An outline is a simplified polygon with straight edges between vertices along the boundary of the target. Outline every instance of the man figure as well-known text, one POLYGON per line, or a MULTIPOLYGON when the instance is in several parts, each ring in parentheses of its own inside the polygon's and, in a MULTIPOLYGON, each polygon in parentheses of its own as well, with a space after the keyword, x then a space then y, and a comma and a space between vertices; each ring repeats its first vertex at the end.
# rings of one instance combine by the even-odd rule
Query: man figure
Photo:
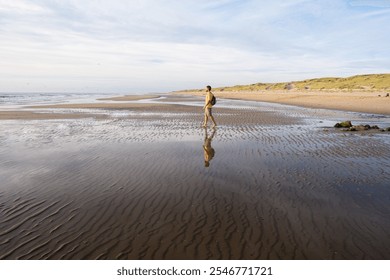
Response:
POLYGON ((212 115, 212 106, 211 101, 213 97, 213 95, 211 91, 211 86, 208 85, 206 88, 206 93, 205 104, 203 108, 205 113, 203 127, 207 127, 208 119, 210 118, 213 123, 213 124, 212 128, 216 127, 216 123, 212 115))
POLYGON ((208 132, 206 127, 205 129, 205 136, 203 148, 204 150, 204 163, 205 167, 209 167, 210 166, 210 162, 213 158, 215 154, 215 150, 214 149, 211 145, 212 140, 216 131, 215 128, 213 131, 211 135, 209 137, 208 132))

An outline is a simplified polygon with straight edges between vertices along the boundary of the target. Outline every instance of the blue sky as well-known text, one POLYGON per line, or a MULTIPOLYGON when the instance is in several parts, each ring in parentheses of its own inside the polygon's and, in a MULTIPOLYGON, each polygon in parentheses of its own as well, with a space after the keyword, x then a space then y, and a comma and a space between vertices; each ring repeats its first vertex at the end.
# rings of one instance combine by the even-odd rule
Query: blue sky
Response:
POLYGON ((0 92, 40 91, 51 92, 110 92, 119 93, 168 91, 187 88, 202 88, 206 85, 219 86, 265 82, 287 81, 326 76, 346 76, 369 73, 390 73, 390 0, 272 0, 215 0, 141 0, 31 0, 0 0, 0 92))

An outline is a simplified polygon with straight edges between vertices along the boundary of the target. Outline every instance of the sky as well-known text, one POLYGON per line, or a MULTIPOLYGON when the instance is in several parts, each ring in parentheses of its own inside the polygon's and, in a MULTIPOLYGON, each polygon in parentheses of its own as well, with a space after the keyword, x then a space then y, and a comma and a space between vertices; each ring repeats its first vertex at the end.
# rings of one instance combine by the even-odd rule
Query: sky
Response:
POLYGON ((344 77, 358 74, 381 73, 390 73, 390 0, 214 0, 0 0, 0 92, 64 92, 129 93, 164 92, 183 89, 202 88, 209 84, 214 87, 263 82, 281 82, 320 77, 344 77))

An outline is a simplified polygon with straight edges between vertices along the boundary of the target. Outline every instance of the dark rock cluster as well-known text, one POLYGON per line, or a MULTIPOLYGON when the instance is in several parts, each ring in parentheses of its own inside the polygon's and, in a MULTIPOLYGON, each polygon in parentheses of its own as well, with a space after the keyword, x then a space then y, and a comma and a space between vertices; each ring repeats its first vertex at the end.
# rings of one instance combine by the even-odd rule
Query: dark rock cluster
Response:
POLYGON ((380 128, 376 125, 367 125, 369 124, 363 125, 364 124, 358 125, 353 125, 351 121, 345 121, 343 122, 337 123, 333 126, 336 128, 344 128, 343 131, 359 131, 374 130, 378 130, 382 132, 389 131, 390 131, 390 127, 383 129, 380 128))
POLYGON ((349 128, 353 126, 351 122, 352 121, 343 121, 345 122, 336 123, 334 126, 334 127, 339 128, 349 128))

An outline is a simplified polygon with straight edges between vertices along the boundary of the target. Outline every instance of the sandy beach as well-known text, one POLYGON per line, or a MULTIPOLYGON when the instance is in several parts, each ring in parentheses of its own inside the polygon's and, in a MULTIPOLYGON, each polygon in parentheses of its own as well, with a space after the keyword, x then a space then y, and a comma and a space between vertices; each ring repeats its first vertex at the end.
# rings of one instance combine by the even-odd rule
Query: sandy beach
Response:
MULTIPOLYGON (((311 108, 318 108, 339 110, 390 115, 390 96, 387 96, 390 92, 377 92, 373 91, 369 92, 361 91, 308 91, 287 90, 283 91, 241 91, 237 92, 221 91, 214 91, 216 97, 243 100, 250 100, 277 103, 290 105, 301 106, 311 108)), ((173 94, 201 96, 205 93, 196 91, 188 92, 182 92, 178 91, 173 94)))
MULTIPOLYGON (((0 259, 390 259, 390 219, 390 132, 369 131, 348 132, 332 127, 335 123, 344 120, 390 128, 389 97, 353 97, 361 101, 348 105, 347 99, 328 106, 327 100, 317 106, 311 98, 290 98, 289 104, 307 106, 301 107, 242 100, 222 99, 238 97, 217 93, 218 101, 214 114, 219 127, 215 130, 201 128, 203 98, 189 95, 148 95, 143 98, 125 97, 101 99, 93 103, 28 106, 0 111, 0 259), (210 145, 214 151, 206 167, 204 145, 210 145), (365 107, 371 101, 378 105, 365 107), (345 110, 324 110, 316 107, 345 110)), ((260 100, 282 103, 286 93, 280 93, 280 99, 260 100)), ((240 95, 239 99, 256 99, 250 95, 240 95)))

